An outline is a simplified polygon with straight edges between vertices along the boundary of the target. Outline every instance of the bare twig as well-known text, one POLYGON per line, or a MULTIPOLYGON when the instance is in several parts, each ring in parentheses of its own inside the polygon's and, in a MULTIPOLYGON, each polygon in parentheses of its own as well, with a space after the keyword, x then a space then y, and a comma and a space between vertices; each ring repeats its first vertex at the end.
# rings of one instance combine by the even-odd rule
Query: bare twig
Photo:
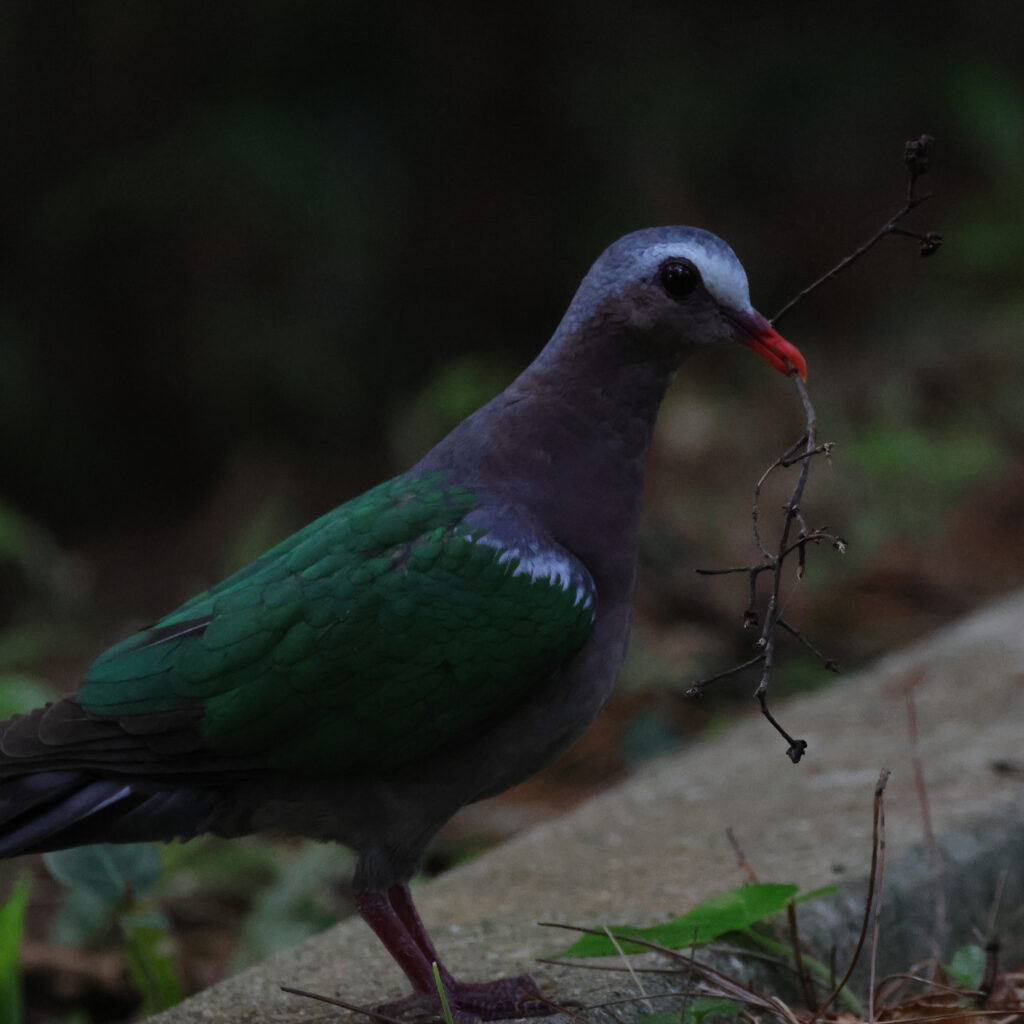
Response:
POLYGON ((932 822, 932 818, 920 752, 914 691, 924 678, 924 670, 919 667, 910 672, 904 684, 907 719, 907 728, 913 767, 916 792, 920 809, 932 876, 934 903, 933 949, 932 954, 936 963, 940 961, 947 929, 945 893, 942 860, 932 822))
POLYGON ((813 1010, 817 1004, 812 982, 804 965, 798 927, 796 904, 791 900, 787 907, 787 913, 794 959, 799 984, 808 1010, 813 1010))
POLYGON ((833 659, 829 658, 814 646, 806 637, 787 622, 787 621, 780 618, 777 623, 779 627, 786 631, 796 639, 809 650, 822 662, 824 668, 831 672, 838 673, 839 669, 838 665, 833 659))
POLYGON ((405 1024, 399 1018, 393 1017, 377 1012, 371 1008, 363 1007, 345 1001, 338 998, 311 992, 288 986, 281 985, 280 990, 286 993, 318 1001, 356 1013, 362 1014, 370 1017, 385 1024, 405 1024))
MULTIPOLYGON (((648 941, 636 936, 616 936, 623 941, 640 946, 669 958, 676 966, 676 973, 687 973, 699 978, 702 984, 701 994, 731 998, 753 1009, 762 1011, 778 1018, 788 1024, 799 1024, 791 1009, 777 998, 764 996, 734 980, 722 972, 689 956, 655 942, 648 941)), ((607 937, 605 931, 553 922, 538 922, 542 926, 568 930, 582 934, 589 934, 607 937)))
POLYGON ((764 560, 757 565, 724 570, 697 570, 706 575, 746 572, 749 579, 749 602, 744 614, 744 626, 762 624, 757 644, 758 653, 746 662, 717 675, 694 683, 687 691, 688 695, 696 695, 713 682, 756 665, 761 664, 761 678, 754 693, 763 715, 788 743, 787 754, 794 763, 799 762, 807 748, 806 740, 793 738, 772 715, 767 702, 767 691, 775 661, 777 631, 780 627, 794 635, 819 657, 826 666, 834 670, 834 661, 824 655, 781 617, 781 590, 784 564, 795 553, 798 559, 798 574, 802 576, 807 544, 828 540, 838 551, 846 548, 843 539, 822 530, 808 531, 801 515, 800 509, 812 459, 818 455, 829 455, 832 445, 818 443, 816 414, 803 382, 795 372, 791 375, 805 411, 806 423, 804 436, 780 456, 762 475, 755 486, 751 510, 753 538, 764 560), (766 481, 775 470, 799 465, 799 472, 795 486, 784 508, 784 521, 777 544, 772 551, 763 538, 759 527, 761 494, 766 481), (757 608, 757 579, 763 573, 768 573, 771 580, 769 599, 762 617, 757 608), (794 524, 798 527, 798 538, 791 540, 794 524))
POLYGON ((986 954, 986 964, 984 974, 979 989, 979 1005, 984 1006, 992 994, 998 974, 1000 950, 1000 942, 996 929, 998 916, 1008 875, 1008 869, 1003 868, 999 874, 983 941, 983 947, 986 954))
POLYGON ((641 999, 650 1013, 654 1013, 654 1007, 650 1002, 641 980, 632 966, 631 962, 624 952, 621 945, 618 940, 607 926, 604 926, 604 931, 609 939, 615 947, 638 991, 641 999))
POLYGON ((873 838, 872 855, 864 914, 857 944, 846 972, 827 998, 818 1007, 806 1024, 817 1024, 836 1000, 852 975, 864 946, 871 917, 871 909, 876 889, 880 847, 880 822, 882 814, 883 795, 890 773, 889 769, 883 769, 876 784, 873 809, 873 838))
POLYGON ((913 238, 921 243, 920 256, 932 256, 942 244, 942 235, 932 232, 921 234, 912 232, 898 226, 905 217, 931 197, 930 193, 914 197, 914 190, 918 178, 926 173, 934 140, 930 135, 923 134, 916 140, 909 141, 905 144, 904 161, 908 174, 906 196, 903 204, 882 227, 863 244, 795 296, 781 308, 772 320, 775 325, 800 302, 822 285, 850 267, 886 236, 894 234, 913 238))
MULTIPOLYGON (((761 676, 754 693, 763 715, 788 743, 787 754, 795 764, 800 761, 808 746, 805 740, 792 738, 770 712, 766 695, 776 661, 776 640, 780 629, 790 634, 816 656, 828 671, 838 671, 838 665, 782 617, 781 596, 782 578, 786 560, 796 554, 798 580, 804 576, 808 546, 826 541, 841 554, 847 549, 845 539, 824 529, 810 529, 802 513, 801 506, 813 458, 830 455, 832 443, 817 441, 817 418, 806 389, 793 366, 790 374, 804 409, 806 423, 804 435, 769 466, 755 485, 751 510, 753 541, 762 561, 756 564, 725 569, 697 569, 702 575, 748 574, 748 602, 743 614, 743 628, 761 626, 754 657, 730 669, 694 683, 686 690, 687 696, 697 696, 712 683, 760 664, 761 676), (762 533, 760 505, 763 488, 773 472, 799 465, 796 483, 783 509, 783 523, 777 543, 769 542, 762 533), (771 580, 764 610, 759 607, 758 582, 763 573, 771 580)), ((906 143, 903 156, 908 179, 903 205, 864 243, 784 305, 771 322, 776 323, 808 295, 855 263, 887 235, 911 236, 921 243, 921 255, 932 255, 941 243, 941 236, 935 233, 919 234, 900 226, 901 220, 929 198, 930 194, 915 196, 916 180, 927 171, 933 140, 928 134, 906 143)))
POLYGON ((751 884, 758 884, 759 880, 755 869, 747 857, 734 832, 731 826, 726 828, 726 836, 736 855, 738 866, 743 870, 751 884))
MULTIPOLYGON (((885 853, 886 844, 885 831, 884 803, 880 788, 876 792, 876 812, 875 823, 878 870, 877 899, 875 900, 872 945, 870 963, 868 1001, 868 1024, 875 1024, 875 1008, 876 988, 875 983, 880 932, 880 918, 884 887, 885 853)), ((884 782, 879 783, 884 789, 884 782)))

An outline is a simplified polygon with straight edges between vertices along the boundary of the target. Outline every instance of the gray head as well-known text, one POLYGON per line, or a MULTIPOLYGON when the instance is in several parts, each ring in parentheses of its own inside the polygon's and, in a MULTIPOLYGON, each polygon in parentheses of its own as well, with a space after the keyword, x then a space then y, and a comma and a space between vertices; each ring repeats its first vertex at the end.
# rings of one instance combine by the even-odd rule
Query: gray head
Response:
POLYGON ((556 342, 589 345, 599 336, 620 347, 619 356, 640 361, 657 360, 677 365, 690 349, 723 342, 739 342, 752 347, 784 373, 791 372, 787 359, 805 376, 806 364, 796 349, 778 335, 751 305, 745 270, 730 247, 718 237, 699 228, 674 226, 645 229, 625 235, 605 250, 584 278, 555 336, 556 342))

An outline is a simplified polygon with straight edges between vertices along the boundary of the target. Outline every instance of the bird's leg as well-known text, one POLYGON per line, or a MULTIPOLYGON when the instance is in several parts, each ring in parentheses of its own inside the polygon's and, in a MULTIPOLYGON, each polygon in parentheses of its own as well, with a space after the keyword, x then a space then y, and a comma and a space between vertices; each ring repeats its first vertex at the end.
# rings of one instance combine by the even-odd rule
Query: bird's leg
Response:
POLYGON ((554 1011, 540 996, 536 982, 528 975, 482 983, 458 982, 441 963, 431 940, 416 909, 407 885, 395 885, 386 892, 365 892, 356 894, 356 903, 361 915, 384 944, 412 984, 415 995, 375 1008, 378 1012, 391 1016, 438 1014, 441 1006, 431 965, 436 962, 453 1017, 462 1024, 480 1020, 500 1020, 514 1017, 550 1015, 554 1011))
MULTIPOLYGON (((409 927, 393 903, 391 895, 399 886, 387 892, 375 891, 357 893, 355 897, 357 907, 362 917, 386 947, 398 965, 406 975, 416 992, 428 994, 436 991, 431 963, 437 959, 428 938, 425 950, 416 930, 409 927)), ((419 932, 426 938, 422 923, 419 923, 419 932)), ((447 982, 445 969, 441 976, 447 982)))
MULTIPOLYGON (((437 963, 441 979, 447 991, 453 989, 458 984, 446 967, 442 964, 414 903, 407 883, 401 883, 388 890, 387 895, 392 907, 408 933, 426 957, 429 963, 437 963)), ((431 988, 435 989, 433 977, 431 977, 431 988)))

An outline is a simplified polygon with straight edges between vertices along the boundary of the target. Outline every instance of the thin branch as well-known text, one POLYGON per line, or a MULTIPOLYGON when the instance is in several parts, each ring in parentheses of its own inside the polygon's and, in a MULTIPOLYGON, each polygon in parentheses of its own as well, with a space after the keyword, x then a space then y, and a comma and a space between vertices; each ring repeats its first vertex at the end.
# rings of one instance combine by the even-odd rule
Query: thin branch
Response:
POLYGON ((338 998, 311 992, 288 986, 281 985, 280 990, 286 993, 318 1001, 356 1013, 368 1016, 385 1024, 405 1024, 401 1019, 380 1013, 372 1009, 347 1002, 338 998))
POLYGON ((996 931, 998 914, 1002 901, 1004 890, 1008 876, 1008 869, 1003 868, 998 877, 983 942, 983 947, 986 954, 986 964, 983 978, 979 987, 979 1005, 984 1006, 992 995, 998 975, 1000 952, 1000 941, 996 931))
POLYGON ((800 987, 808 1010, 813 1010, 817 1003, 811 979, 808 974, 804 965, 798 927, 796 904, 792 901, 786 906, 795 966, 800 987))
MULTIPOLYGON (((796 555, 796 579, 804 578, 809 544, 827 541, 839 554, 846 551, 846 540, 824 529, 810 530, 801 508, 813 458, 831 455, 832 443, 817 441, 817 416, 803 382, 792 366, 790 374, 805 413, 805 433, 765 470, 755 484, 751 506, 752 539, 761 559, 757 564, 723 569, 697 569, 701 575, 726 575, 744 573, 748 576, 748 602, 742 618, 744 628, 760 625, 755 656, 741 664, 691 685, 686 691, 687 696, 696 696, 712 683, 760 665, 761 674, 754 693, 763 715, 788 743, 787 754, 794 763, 799 762, 807 748, 806 741, 793 739, 770 713, 766 695, 776 663, 778 631, 786 631, 811 652, 830 671, 839 671, 835 661, 821 652, 799 630, 782 617, 782 582, 786 559, 796 555), (772 472, 798 466, 797 480, 783 509, 783 520, 778 542, 769 542, 762 531, 761 506, 762 492, 772 472), (763 611, 758 601, 758 582, 765 572, 771 581, 763 611)), ((915 184, 928 168, 933 140, 926 134, 905 144, 903 157, 907 175, 906 193, 902 206, 864 243, 783 306, 772 322, 776 323, 807 296, 856 262, 887 235, 910 236, 921 242, 921 255, 932 255, 942 241, 936 233, 919 234, 900 226, 902 220, 929 198, 930 194, 915 196, 915 184)))
POLYGON ((756 664, 760 663, 763 659, 763 655, 758 655, 745 662, 718 674, 698 681, 693 684, 685 691, 687 696, 695 697, 700 695, 701 691, 711 684, 719 680, 738 673, 756 664))
MULTIPOLYGON (((777 1017, 789 1024, 798 1024, 795 1015, 784 1003, 773 997, 766 997, 732 979, 719 970, 660 944, 643 939, 637 936, 615 936, 622 941, 637 945, 667 957, 676 964, 676 972, 694 974, 711 990, 704 994, 722 995, 777 1017)), ((579 933, 606 937, 605 931, 553 922, 537 922, 542 926, 568 930, 579 933)))
POLYGON ((631 962, 624 952, 621 945, 606 924, 604 930, 607 936, 614 946, 628 971, 640 995, 640 999, 645 1003, 647 1009, 650 1013, 654 1013, 654 1008, 648 998, 647 993, 639 977, 633 968, 631 962))
POLYGON ((876 791, 876 844, 878 864, 878 876, 877 897, 875 901, 869 977, 868 1004, 868 1024, 875 1024, 875 983, 881 920, 881 909, 884 892, 885 851, 886 847, 884 803, 880 791, 876 791))
POLYGON ((933 140, 931 136, 924 135, 905 144, 904 162, 908 172, 907 192, 903 205, 868 240, 795 296, 780 309, 771 322, 775 325, 800 302, 826 282, 833 279, 860 259, 886 236, 894 234, 912 237, 921 243, 920 255, 927 256, 934 254, 942 243, 942 235, 935 233, 920 234, 898 227, 899 223, 916 208, 931 198, 932 192, 915 197, 913 193, 918 178, 927 171, 933 140))
POLYGON ((919 667, 910 671, 904 685, 907 719, 907 728, 913 767, 915 787, 922 819, 932 876, 934 904, 933 943, 932 955, 936 962, 940 961, 947 929, 946 906, 942 860, 934 830, 920 750, 914 691, 924 678, 924 670, 919 667))
POLYGON ((777 623, 779 627, 787 632, 795 638, 822 662, 824 668, 828 671, 835 673, 839 672, 838 664, 832 659, 823 654, 811 641, 784 619, 779 618, 777 623))
POLYGON ((759 880, 755 869, 747 857, 734 832, 731 826, 726 828, 726 836, 737 858, 738 866, 743 870, 751 884, 758 884, 759 880))
POLYGON ((882 810, 884 792, 890 773, 889 769, 883 769, 876 784, 873 808, 873 834, 872 855, 865 906, 860 934, 851 961, 842 979, 838 982, 824 1002, 820 1004, 806 1024, 818 1024, 823 1015, 828 1011, 850 979, 863 949, 871 917, 871 909, 875 893, 880 849, 879 827, 882 810))

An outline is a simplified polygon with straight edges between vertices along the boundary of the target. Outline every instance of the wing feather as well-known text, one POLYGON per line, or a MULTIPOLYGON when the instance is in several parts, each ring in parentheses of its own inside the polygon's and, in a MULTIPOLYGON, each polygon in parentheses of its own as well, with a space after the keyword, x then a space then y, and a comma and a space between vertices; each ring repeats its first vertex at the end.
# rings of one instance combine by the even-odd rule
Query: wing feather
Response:
POLYGON ((587 569, 568 552, 533 532, 527 541, 480 527, 480 502, 469 489, 449 485, 440 474, 418 479, 398 477, 332 512, 145 631, 115 646, 94 663, 77 698, 89 713, 118 721, 126 732, 147 733, 136 723, 186 707, 201 708, 196 727, 204 749, 225 762, 261 760, 269 767, 301 775, 346 775, 394 770, 500 718, 530 691, 563 669, 591 633, 596 595, 587 569))

